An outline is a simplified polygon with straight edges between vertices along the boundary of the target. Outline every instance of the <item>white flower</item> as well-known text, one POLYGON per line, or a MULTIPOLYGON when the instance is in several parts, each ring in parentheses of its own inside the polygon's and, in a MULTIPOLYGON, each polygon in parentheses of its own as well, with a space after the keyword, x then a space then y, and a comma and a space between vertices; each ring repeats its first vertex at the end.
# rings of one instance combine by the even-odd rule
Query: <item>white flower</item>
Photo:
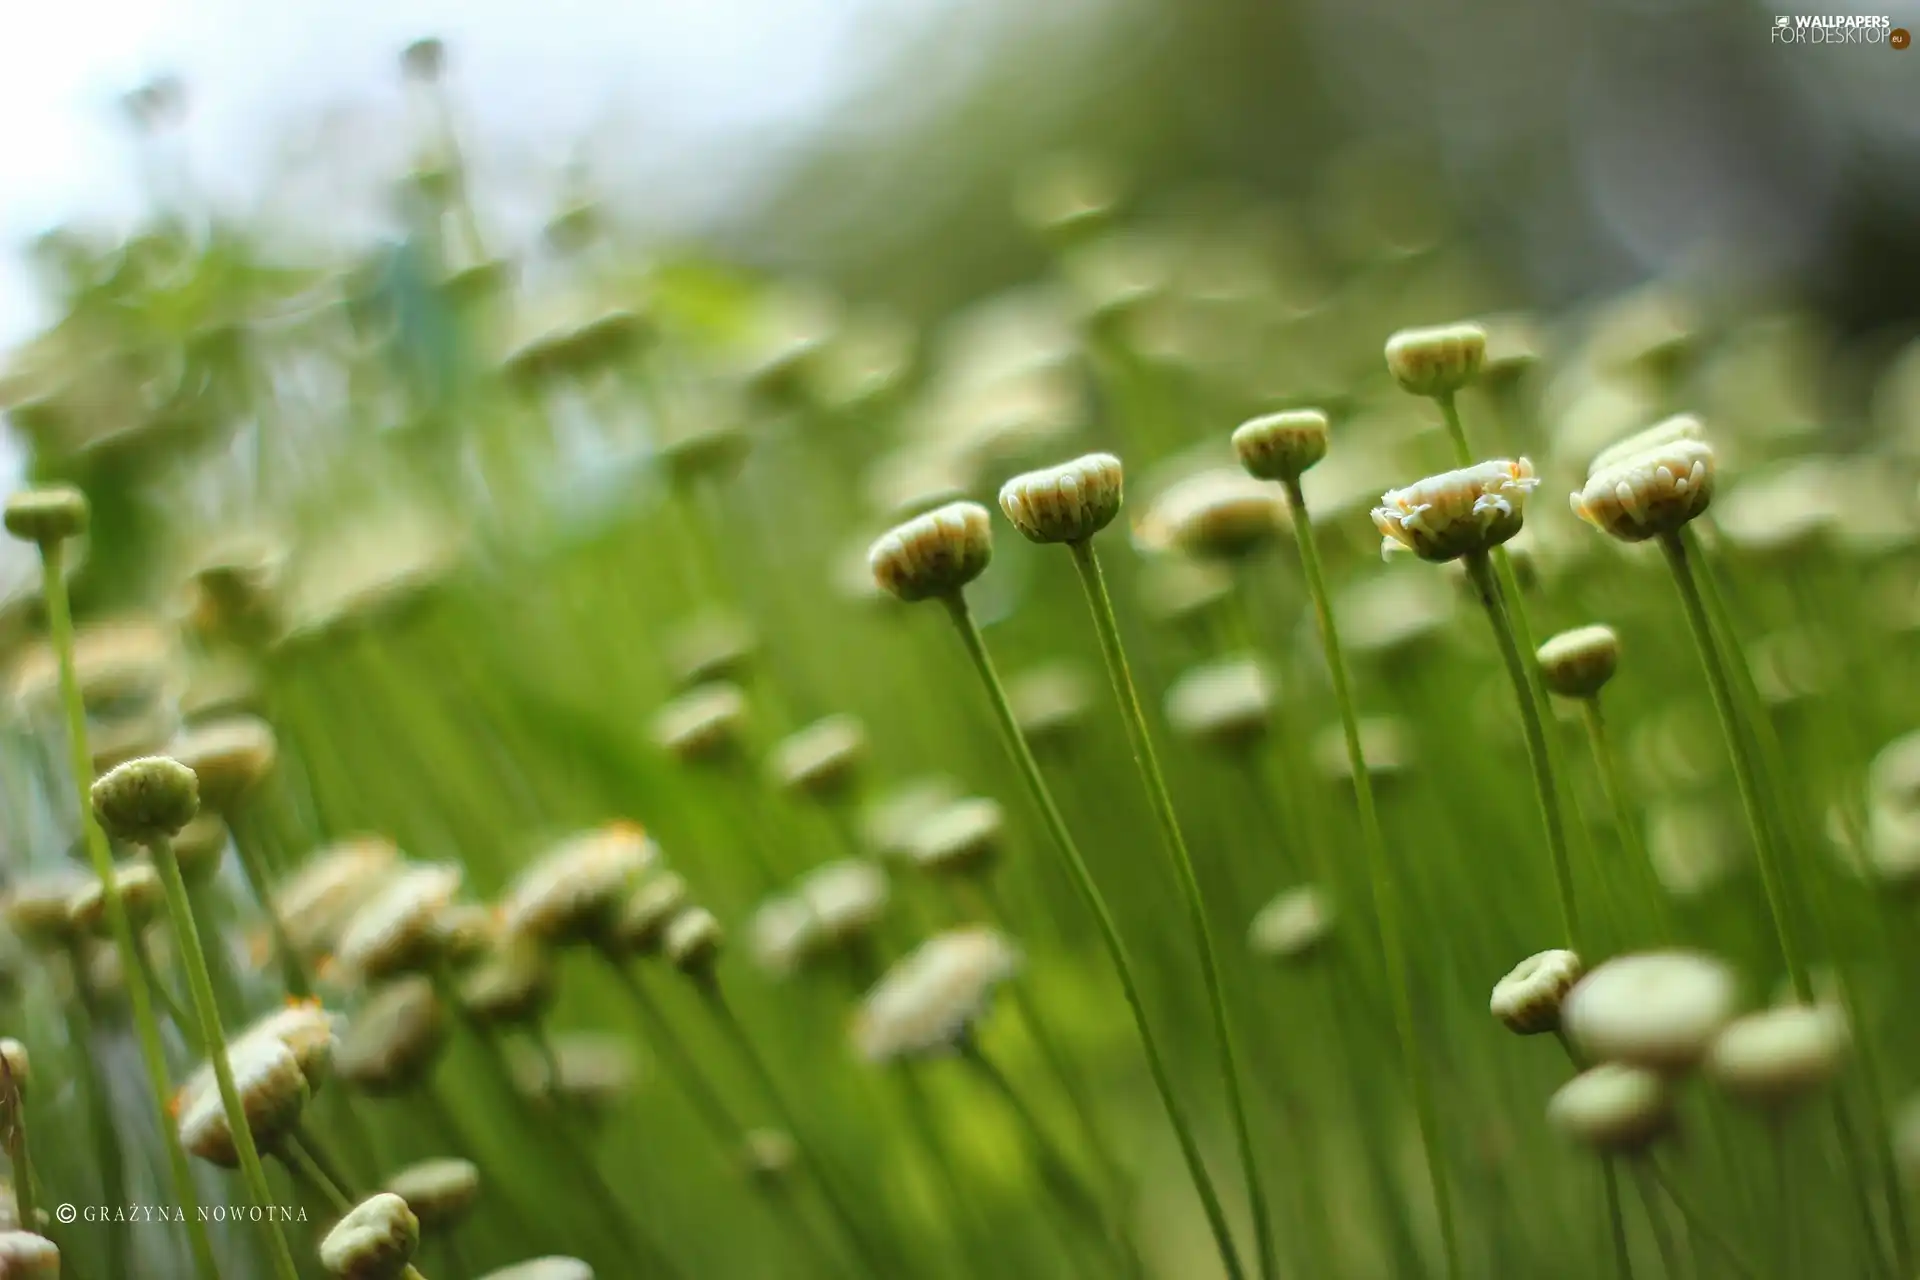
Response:
POLYGON ((1687 1069, 1699 1061, 1733 1013, 1736 985, 1731 972, 1721 961, 1700 953, 1674 950, 1621 955, 1599 965, 1574 987, 1561 1008, 1564 1025, 1578 1046, 1602 1061, 1622 1062, 1664 1072, 1687 1069))
POLYGON ((1715 459, 1713 448, 1702 440, 1682 437, 1626 455, 1603 454, 1604 466, 1597 462, 1584 487, 1569 498, 1574 513, 1604 532, 1623 541, 1635 542, 1676 531, 1706 509, 1714 493, 1715 459))
POLYGON ((1402 546, 1431 561, 1449 561, 1471 553, 1484 552, 1512 538, 1522 527, 1525 498, 1538 483, 1528 459, 1498 459, 1429 477, 1404 488, 1387 491, 1372 512, 1373 521, 1384 537, 1383 553, 1402 546))
POLYGON ((881 1062, 951 1050, 985 1011, 994 989, 1015 974, 1021 962, 1017 949, 995 929, 977 926, 945 931, 929 939, 893 967, 867 995, 854 1026, 854 1038, 860 1053, 870 1061, 881 1062))

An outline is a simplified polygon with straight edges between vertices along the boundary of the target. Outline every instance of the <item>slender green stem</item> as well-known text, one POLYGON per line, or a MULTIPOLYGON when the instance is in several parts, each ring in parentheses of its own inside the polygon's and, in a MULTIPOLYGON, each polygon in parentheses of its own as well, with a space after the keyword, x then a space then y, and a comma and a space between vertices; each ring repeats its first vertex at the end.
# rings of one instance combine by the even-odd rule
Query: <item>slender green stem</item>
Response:
POLYGON ((244 1181, 255 1204, 265 1212, 264 1234, 275 1274, 283 1280, 297 1280, 297 1271, 286 1241, 274 1218, 272 1193, 233 1076, 226 1042, 193 913, 170 837, 155 836, 149 844, 151 858, 159 872, 201 1034, 235 1144, 244 1181))
POLYGON ((1777 1234, 1775 1263, 1780 1276, 1788 1280, 1800 1274, 1797 1265, 1798 1243, 1795 1219, 1795 1208, 1785 1118, 1777 1115, 1769 1117, 1768 1126, 1774 1177, 1772 1213, 1777 1234))
POLYGON ((1458 409, 1455 392, 1446 392, 1436 397, 1454 452, 1456 466, 1464 468, 1473 465, 1474 457, 1458 409))
POLYGON ((1779 853, 1770 825, 1766 822, 1754 766, 1739 728, 1729 676, 1722 654, 1714 641, 1712 629, 1686 546, 1677 534, 1668 533, 1660 539, 1680 595, 1689 627, 1705 671, 1717 717, 1733 764, 1737 788, 1754 845, 1776 937, 1790 981, 1800 1002, 1811 1004, 1815 998, 1810 976, 1789 915, 1779 853))
POLYGON ((287 935, 284 922, 273 904, 266 872, 253 841, 251 827, 236 814, 229 818, 231 843, 251 894, 266 919, 270 937, 288 994, 303 1000, 313 994, 313 984, 298 953, 287 935))
POLYGON ((1144 1276, 1144 1265, 1122 1218, 1112 1216, 1102 1206, 1099 1195, 1087 1186, 1025 1100, 997 1064, 982 1051, 977 1042, 970 1037, 961 1041, 960 1054, 1015 1116, 1043 1176, 1068 1213, 1080 1219, 1085 1227, 1112 1246, 1128 1275, 1144 1276))
POLYGON ((1515 691, 1553 869, 1563 928, 1571 949, 1581 951, 1581 939, 1570 860, 1554 776, 1541 717, 1527 673, 1530 655, 1523 655, 1502 600, 1488 556, 1482 551, 1467 556, 1466 565, 1488 617, 1515 691))
POLYGON ((1655 1190, 1643 1161, 1633 1160, 1629 1164, 1636 1188, 1661 1260, 1663 1273, 1670 1280, 1676 1280, 1682 1273, 1679 1254, 1655 1190))
POLYGON ((964 596, 956 592, 943 600, 972 664, 984 687, 1004 740, 1051 837, 1096 925, 1129 1007, 1153 1081, 1178 1142, 1189 1175, 1200 1198, 1222 1262, 1232 1280, 1244 1280, 1245 1274, 1215 1185, 1190 1124, 1174 1092, 1172 1077, 1152 1028, 1131 958, 1110 910, 1066 824, 1021 729, 964 596))
MULTIPOLYGON (((94 1034, 99 1008, 81 945, 76 939, 70 946, 68 956, 76 990, 75 998, 65 1003, 71 1043, 82 1052, 80 1084, 87 1111, 89 1133, 94 1145, 94 1155, 105 1200, 113 1205, 127 1202, 126 1166, 106 1081, 102 1078, 94 1034)), ((129 1273, 126 1233, 116 1232, 108 1239, 108 1270, 111 1280, 125 1280, 129 1273)))
POLYGON ((1421 1133, 1431 1191, 1441 1229, 1449 1277, 1462 1275, 1442 1139, 1429 1081, 1423 1068, 1407 978, 1407 962, 1399 895, 1379 820, 1349 675, 1303 489, 1297 479, 1285 484, 1305 578, 1317 619, 1330 678, 1342 718, 1342 728, 1371 883, 1403 1067, 1421 1133))
POLYGON ((1631 864, 1631 875, 1640 887, 1641 897, 1654 913, 1663 939, 1672 933, 1670 904, 1653 866, 1641 834, 1638 817, 1620 775, 1617 758, 1598 695, 1580 700, 1581 715, 1604 793, 1610 806, 1623 853, 1631 864))
POLYGON ((163 978, 149 948, 143 940, 136 940, 136 953, 139 959, 139 970, 168 1020, 173 1023, 190 1050, 197 1054, 204 1054, 196 1023, 187 1013, 163 978))
MULTIPOLYGON (((1690 559, 1704 566, 1696 578, 1713 636, 1732 672, 1732 684, 1741 723, 1751 740, 1764 802, 1780 806, 1771 812, 1789 814, 1798 825, 1782 819, 1781 826, 1806 841, 1806 816, 1798 805, 1788 808, 1789 789, 1779 741, 1744 660, 1739 660, 1739 638, 1711 565, 1707 565, 1690 525, 1681 530, 1681 546, 1690 559)), ((1859 1076, 1888 1213, 1898 1274, 1908 1275, 1914 1272, 1913 1243, 1902 1180, 1892 1146, 1892 1128, 1876 1055, 1870 1041, 1863 1041, 1859 1076)), ((1830 1099, 1847 1169, 1859 1195, 1869 1239, 1875 1237, 1874 1218, 1864 1186, 1866 1179, 1844 1095, 1836 1090, 1830 1099)), ((1827 879, 1816 871, 1802 882, 1810 900, 1815 927, 1825 932, 1832 908, 1827 879)), ((1838 986, 1850 1026, 1867 1027, 1849 965, 1837 963, 1838 986)), ((1874 1258, 1884 1272, 1885 1263, 1876 1248, 1874 1258)), ((1835 952, 1829 936, 1826 949, 1835 952)))
POLYGON ((813 1145, 809 1131, 799 1123, 796 1113, 744 1027, 734 1013, 717 980, 710 977, 697 983, 698 989, 720 1027, 793 1140, 797 1153, 812 1169, 815 1182, 827 1206, 851 1244, 873 1276, 898 1275, 899 1270, 868 1237, 837 1184, 837 1177, 813 1145))
POLYGON ((1272 1280, 1278 1270, 1275 1234, 1260 1169, 1217 958, 1197 877, 1151 739, 1147 722, 1128 667, 1116 619, 1093 544, 1084 540, 1069 544, 1087 599, 1116 699, 1120 705, 1134 755, 1176 873, 1202 969, 1226 1093, 1253 1218, 1262 1277, 1272 1280))
POLYGON ((351 1211, 354 1206, 352 1200, 318 1163, 298 1135, 290 1135, 277 1154, 289 1173, 330 1206, 332 1210, 343 1215, 351 1211))
MULTIPOLYGON (((69 769, 78 800, 79 818, 92 869, 107 889, 104 895, 107 922, 125 973, 135 975, 139 964, 133 930, 121 896, 114 889, 113 863, 105 835, 91 808, 92 759, 87 740, 85 712, 74 659, 74 630, 65 582, 63 545, 47 542, 40 546, 44 597, 48 616, 50 637, 56 656, 69 751, 69 769)), ((139 1048, 167 1152, 174 1193, 178 1198, 200 1280, 215 1280, 219 1274, 204 1223, 200 1222, 199 1201, 189 1162, 174 1126, 168 1120, 171 1088, 159 1025, 145 983, 128 981, 128 997, 139 1048)))
POLYGON ((1679 1212, 1695 1236, 1711 1245, 1744 1280, 1755 1280, 1758 1271, 1739 1251, 1679 1189, 1676 1183, 1660 1165, 1649 1163, 1649 1175, 1679 1212))
POLYGON ((1632 1267, 1615 1162, 1611 1157, 1602 1157, 1602 1170, 1609 1225, 1617 1273, 1621 1280, 1632 1280, 1632 1267))

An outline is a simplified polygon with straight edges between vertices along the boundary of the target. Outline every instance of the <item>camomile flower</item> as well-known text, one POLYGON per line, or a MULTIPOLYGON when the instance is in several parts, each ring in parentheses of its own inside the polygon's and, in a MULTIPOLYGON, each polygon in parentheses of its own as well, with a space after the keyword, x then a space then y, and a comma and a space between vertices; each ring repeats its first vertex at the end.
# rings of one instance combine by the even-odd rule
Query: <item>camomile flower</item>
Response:
POLYGON ((1404 488, 1387 491, 1370 514, 1383 539, 1383 554, 1401 547, 1427 560, 1441 562, 1489 550, 1512 538, 1522 527, 1525 498, 1538 483, 1529 460, 1524 458, 1494 460, 1428 477, 1404 488))

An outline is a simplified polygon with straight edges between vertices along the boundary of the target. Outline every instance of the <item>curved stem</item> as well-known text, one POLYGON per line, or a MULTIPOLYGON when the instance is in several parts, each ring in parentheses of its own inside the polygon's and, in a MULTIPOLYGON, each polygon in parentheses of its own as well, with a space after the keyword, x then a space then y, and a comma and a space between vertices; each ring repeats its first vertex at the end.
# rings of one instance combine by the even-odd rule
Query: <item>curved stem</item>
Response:
POLYGON ((1631 1161, 1630 1166, 1636 1188, 1661 1260, 1664 1275, 1673 1280, 1683 1274, 1678 1251, 1643 1163, 1638 1161, 1631 1161))
POLYGON ((1632 1280, 1632 1266, 1614 1158, 1606 1157, 1601 1161, 1610 1232, 1614 1253, 1617 1273, 1621 1280, 1632 1280))
POLYGON ((1669 901, 1655 871, 1640 831, 1633 804, 1620 777, 1618 763, 1598 695, 1580 700, 1581 715, 1604 793, 1611 809, 1623 853, 1632 865, 1631 875, 1640 885, 1641 894, 1655 914, 1662 939, 1673 934, 1669 901))
POLYGON ((722 1030, 791 1137, 801 1158, 812 1168, 815 1182, 829 1210, 872 1275, 884 1277, 900 1272, 869 1239, 838 1186, 837 1179, 812 1144, 808 1131, 798 1123, 798 1116, 735 1013, 717 981, 710 976, 695 985, 722 1030))
POLYGON ((334 1211, 343 1215, 351 1211, 354 1204, 337 1183, 329 1177, 307 1149, 298 1134, 288 1136, 281 1151, 277 1153, 290 1174, 325 1201, 334 1211))
POLYGON ((1151 739, 1144 712, 1130 674, 1112 606, 1092 541, 1085 540, 1068 544, 1084 588, 1113 689, 1122 711, 1132 749, 1178 880, 1201 965, 1220 1061, 1221 1070, 1253 1218, 1262 1277, 1272 1280, 1278 1269, 1274 1230, 1258 1163, 1249 1111, 1235 1049, 1217 957, 1198 880, 1151 739))
POLYGON ((1755 1280, 1757 1272, 1732 1243, 1682 1194, 1663 1168, 1657 1164, 1649 1163, 1650 1177, 1680 1213, 1693 1235, 1713 1246, 1743 1280, 1755 1280))
POLYGON ((1217 1190, 1189 1122, 1175 1095, 1171 1075, 1151 1026, 1132 961, 1109 908, 1055 802, 1010 705, 982 637, 962 594, 955 593, 943 601, 983 686, 1007 746, 1050 835, 1096 925, 1134 1021, 1153 1081, 1174 1132, 1190 1177, 1199 1196, 1223 1264, 1231 1280, 1244 1280, 1244 1271, 1217 1190))
POLYGON ((1490 622, 1515 692, 1554 873, 1559 907, 1569 947, 1579 953, 1581 941, 1570 860, 1555 781, 1542 720, 1527 672, 1529 658, 1522 654, 1494 577, 1490 559, 1483 551, 1467 556, 1466 567, 1490 622))
POLYGON ((1405 1077, 1415 1105, 1432 1194, 1443 1239, 1448 1276, 1462 1275, 1438 1118, 1427 1075, 1423 1070, 1407 977, 1407 964, 1398 887, 1394 880, 1380 823, 1350 680, 1303 490, 1297 479, 1285 484, 1304 573, 1317 619, 1330 678, 1342 718, 1342 728, 1367 862, 1405 1077))
POLYGON ((160 875, 204 1045, 234 1140, 242 1173, 253 1201, 265 1213, 264 1233, 275 1274, 283 1280, 297 1280, 297 1271, 284 1236, 274 1218, 272 1192, 233 1077, 227 1046, 188 893, 169 836, 156 836, 149 844, 150 855, 160 875))
MULTIPOLYGON (((121 896, 113 890, 113 862, 104 833, 91 810, 92 757, 87 742, 85 711, 74 659, 74 630, 65 582, 63 546, 58 543, 41 544, 43 591, 48 616, 50 639, 56 656, 69 751, 69 770, 78 798, 79 819, 92 869, 108 891, 104 894, 107 922, 124 971, 131 978, 140 968, 133 930, 121 896)), ((137 1040, 168 1157, 170 1176, 184 1220, 200 1280, 216 1280, 219 1273, 203 1221, 190 1165, 174 1124, 169 1123, 171 1087, 160 1030, 145 983, 129 980, 128 997, 137 1040)))
POLYGON ((1455 456, 1455 465, 1462 468, 1472 466, 1474 459, 1457 406, 1455 393, 1447 392, 1435 397, 1441 412, 1455 456))
POLYGON ((1110 1219, 1097 1194, 1086 1185, 1014 1085, 970 1036, 961 1041, 960 1054, 1015 1116, 1043 1176, 1068 1213, 1076 1217, 1115 1250, 1126 1273, 1138 1277, 1147 1273, 1122 1219, 1110 1219))

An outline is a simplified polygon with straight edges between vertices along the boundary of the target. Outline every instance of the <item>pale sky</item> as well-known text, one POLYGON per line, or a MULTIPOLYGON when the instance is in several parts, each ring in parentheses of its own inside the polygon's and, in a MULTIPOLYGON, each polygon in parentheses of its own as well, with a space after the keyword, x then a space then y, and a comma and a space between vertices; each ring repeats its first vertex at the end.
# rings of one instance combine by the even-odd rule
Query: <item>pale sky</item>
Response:
MULTIPOLYGON (((396 55, 412 39, 432 33, 448 41, 454 89, 471 132, 484 140, 479 182, 505 218, 517 196, 530 220, 552 207, 552 174, 580 139, 597 135, 623 171, 610 177, 650 195, 663 217, 692 223, 767 169, 767 160, 818 126, 822 116, 946 0, 277 0, 7 0, 0 16, 0 349, 15 343, 44 319, 17 253, 26 239, 67 218, 122 225, 141 202, 134 152, 117 107, 122 94, 160 72, 179 74, 188 85, 192 113, 182 143, 194 181, 228 207, 254 208, 270 189, 278 212, 355 239, 368 231, 376 181, 399 172, 405 160, 404 104, 396 55), (307 164, 302 182, 278 181, 288 151, 324 138, 333 166, 307 164), (343 169, 361 199, 340 197, 343 169)), ((11 468, 0 432, 0 480, 11 468)))

